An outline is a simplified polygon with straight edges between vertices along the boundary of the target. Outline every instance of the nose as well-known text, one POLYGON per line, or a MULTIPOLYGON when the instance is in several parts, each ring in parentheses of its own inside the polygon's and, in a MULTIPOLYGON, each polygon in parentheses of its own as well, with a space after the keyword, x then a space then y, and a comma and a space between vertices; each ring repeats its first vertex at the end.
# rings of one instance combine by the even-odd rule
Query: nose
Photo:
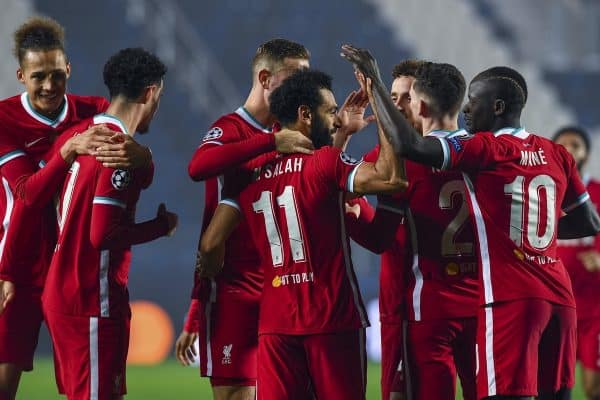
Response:
POLYGON ((51 77, 48 77, 43 81, 41 86, 43 90, 49 91, 53 89, 54 85, 54 83, 51 77))
POLYGON ((470 107, 468 101, 463 107, 462 111, 464 115, 465 114, 469 114, 470 112, 470 107))
POLYGON ((339 129, 342 125, 341 120, 340 116, 336 114, 333 124, 335 129, 339 129))
POLYGON ((402 107, 400 99, 397 99, 394 103, 396 107, 398 110, 403 111, 403 107, 402 107))

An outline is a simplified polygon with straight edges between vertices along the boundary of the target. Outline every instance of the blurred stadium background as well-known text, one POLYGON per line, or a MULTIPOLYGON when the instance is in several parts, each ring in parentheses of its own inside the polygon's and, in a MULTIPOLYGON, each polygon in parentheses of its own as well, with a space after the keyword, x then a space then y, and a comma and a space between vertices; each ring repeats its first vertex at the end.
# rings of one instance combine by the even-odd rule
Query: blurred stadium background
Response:
MULTIPOLYGON (((272 0, 239 1, 235 0, 106 0, 99 2, 68 0, 0 0, 0 96, 4 98, 23 91, 15 77, 16 63, 11 54, 11 33, 30 15, 42 14, 53 17, 67 28, 67 53, 73 68, 68 90, 78 94, 107 95, 102 80, 102 65, 117 49, 130 46, 144 46, 159 55, 169 66, 165 92, 158 115, 148 136, 137 138, 153 148, 156 171, 154 185, 142 195, 138 211, 138 220, 154 216, 157 204, 163 201, 180 215, 180 225, 175 237, 135 248, 130 279, 131 299, 154 302, 167 312, 160 323, 151 321, 142 329, 152 334, 162 333, 170 355, 173 333, 178 334, 188 305, 192 274, 203 206, 203 185, 192 182, 187 175, 187 164, 200 139, 211 122, 221 114, 232 111, 243 102, 251 84, 250 61, 259 43, 274 37, 284 37, 304 43, 312 53, 311 65, 333 75, 339 104, 356 85, 350 66, 338 56, 340 45, 346 42, 369 48, 377 58, 389 84, 391 67, 402 59, 413 57, 453 63, 461 69, 468 80, 485 67, 504 64, 514 66, 526 76, 530 93, 524 119, 527 130, 548 136, 563 124, 581 124, 597 137, 600 132, 600 93, 600 3, 596 0, 306 0, 299 2, 272 0)), ((377 299, 378 257, 355 246, 353 256, 365 300, 377 299)), ((354 138, 349 150, 355 156, 365 153, 377 139, 372 128, 354 138)), ((50 345, 46 334, 38 347, 43 367, 33 374, 49 372, 50 345)), ((593 154, 587 170, 596 176, 600 159, 593 154)), ((600 149, 600 140, 595 140, 595 150, 600 149)))

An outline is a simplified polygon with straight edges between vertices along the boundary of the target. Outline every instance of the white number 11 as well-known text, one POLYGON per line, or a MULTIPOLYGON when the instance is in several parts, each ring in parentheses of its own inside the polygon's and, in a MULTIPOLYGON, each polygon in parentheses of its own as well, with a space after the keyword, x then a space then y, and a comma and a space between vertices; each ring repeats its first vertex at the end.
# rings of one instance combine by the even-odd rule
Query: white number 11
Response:
MULTIPOLYGON (((281 195, 276 198, 277 204, 284 209, 288 232, 288 236, 293 262, 300 262, 305 261, 305 254, 304 243, 297 210, 294 189, 292 186, 286 186, 281 195)), ((268 191, 263 191, 257 201, 253 203, 254 212, 263 214, 265 222, 266 231, 270 247, 273 265, 275 267, 279 267, 283 265, 284 259, 281 234, 274 214, 272 196, 272 192, 268 191)))

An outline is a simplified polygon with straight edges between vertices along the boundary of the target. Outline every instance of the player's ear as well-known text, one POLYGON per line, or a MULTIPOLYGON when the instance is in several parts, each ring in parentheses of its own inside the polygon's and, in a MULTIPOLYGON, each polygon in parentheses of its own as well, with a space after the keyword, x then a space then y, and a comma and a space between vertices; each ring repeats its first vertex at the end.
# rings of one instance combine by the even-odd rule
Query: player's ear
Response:
POLYGON ((17 80, 22 83, 25 84, 25 76, 24 72, 21 67, 19 67, 16 72, 17 80))
POLYGON ((67 62, 66 67, 66 78, 68 79, 70 76, 71 71, 71 67, 70 62, 67 62))
POLYGON ((158 87, 155 85, 150 85, 145 87, 144 91, 140 97, 140 103, 147 104, 153 99, 155 91, 158 87))
POLYGON ((300 105, 297 112, 298 121, 301 122, 306 125, 310 126, 312 119, 312 115, 311 111, 309 107, 305 105, 300 105))
POLYGON ((264 68, 258 72, 258 79, 263 89, 265 89, 265 90, 269 88, 270 79, 271 77, 271 73, 268 69, 264 68))
POLYGON ((496 99, 494 102, 494 114, 497 116, 501 115, 505 112, 506 108, 506 104, 504 100, 502 99, 496 99))
POLYGON ((430 111, 429 106, 423 99, 419 99, 418 116, 426 118, 430 116, 430 111))

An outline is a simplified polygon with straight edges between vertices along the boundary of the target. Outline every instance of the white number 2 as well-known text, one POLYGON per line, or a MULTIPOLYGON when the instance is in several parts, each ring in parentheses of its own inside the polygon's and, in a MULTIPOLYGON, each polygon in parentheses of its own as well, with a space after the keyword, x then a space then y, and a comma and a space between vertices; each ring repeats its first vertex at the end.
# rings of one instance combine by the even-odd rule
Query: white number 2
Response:
POLYGON ((462 229, 469 216, 469 209, 466 202, 464 182, 459 180, 452 180, 443 185, 440 191, 439 202, 439 208, 445 210, 455 208, 456 204, 460 202, 461 206, 457 214, 448 225, 442 234, 441 253, 444 257, 468 254, 473 254, 473 242, 456 242, 456 236, 462 229))
MULTIPOLYGON (((304 243, 297 210, 294 189, 292 186, 286 186, 281 195, 276 198, 277 204, 284 209, 285 216, 287 223, 289 243, 293 261, 298 262, 305 261, 305 252, 304 243)), ((256 213, 261 213, 264 217, 267 236, 269 241, 273 265, 275 267, 279 267, 283 265, 284 259, 281 234, 277 222, 273 208, 272 192, 268 191, 263 191, 257 201, 253 203, 253 208, 256 213)))
POLYGON ((556 226, 556 187, 555 183, 551 177, 543 174, 535 176, 530 182, 525 193, 525 176, 517 176, 513 182, 505 185, 504 190, 506 194, 511 196, 510 238, 519 247, 523 247, 523 237, 525 232, 529 243, 534 249, 542 250, 548 247, 554 236, 556 226), (540 222, 541 217, 540 208, 540 197, 541 189, 544 189, 545 197, 546 220, 544 232, 540 235, 539 233, 541 229, 540 222), (526 211, 527 213, 527 226, 524 225, 524 217, 526 211))

